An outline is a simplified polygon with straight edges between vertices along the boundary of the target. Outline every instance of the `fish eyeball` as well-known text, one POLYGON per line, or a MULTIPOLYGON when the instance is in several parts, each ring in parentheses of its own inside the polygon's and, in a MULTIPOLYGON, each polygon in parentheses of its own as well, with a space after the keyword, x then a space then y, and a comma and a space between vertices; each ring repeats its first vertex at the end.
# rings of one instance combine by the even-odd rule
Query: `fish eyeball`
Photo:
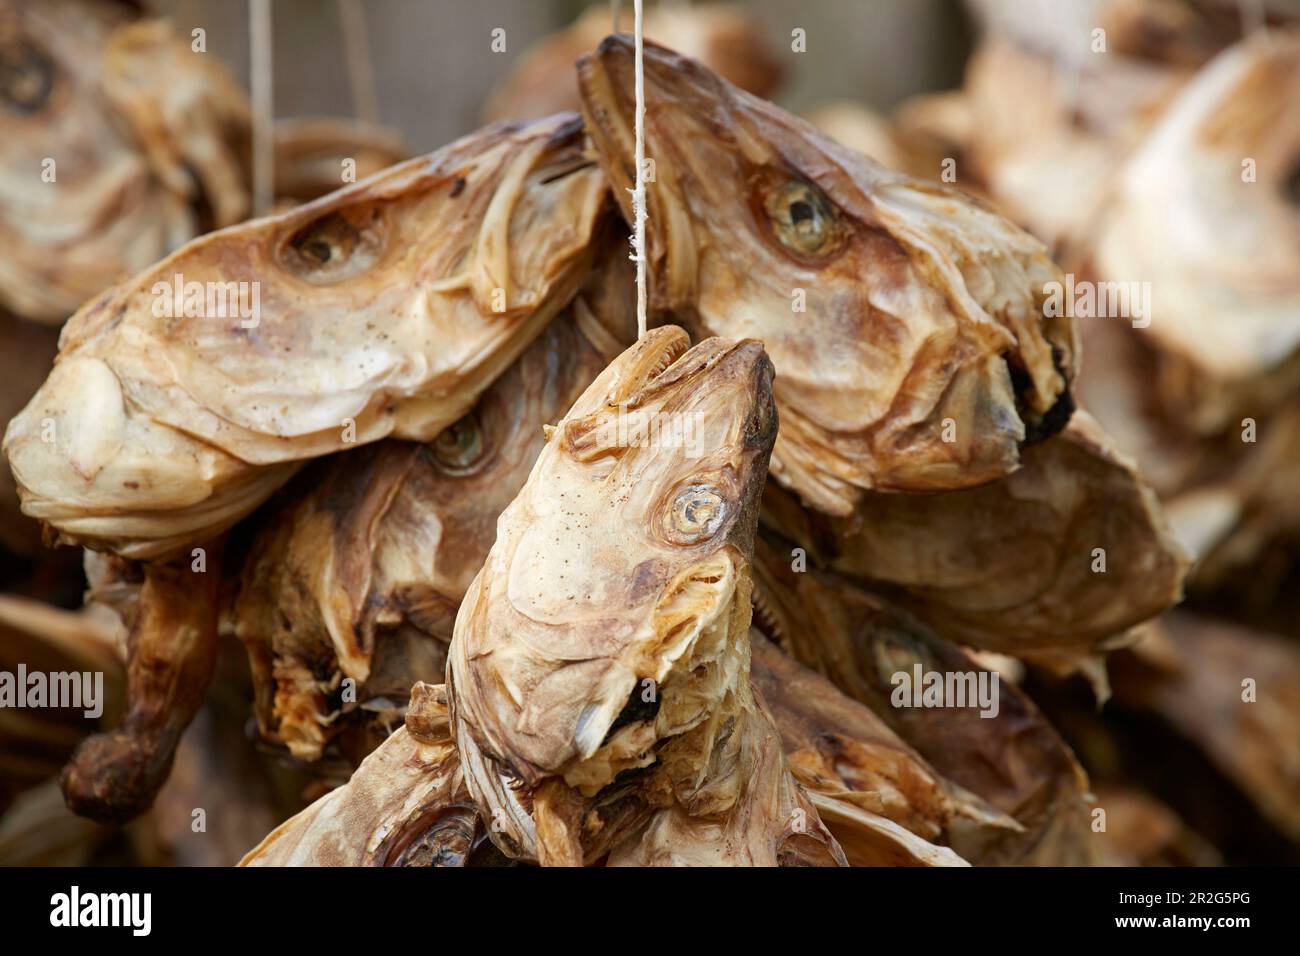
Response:
POLYGON ((22 42, 14 43, 0 44, 0 98, 10 111, 24 115, 36 112, 49 100, 54 80, 54 67, 49 58, 41 51, 29 43, 22 42))
POLYGON ((292 273, 313 284, 327 285, 353 278, 367 271, 379 257, 383 248, 384 218, 382 210, 372 204, 331 211, 306 224, 288 237, 280 253, 281 261, 292 273))
POLYGON ((468 469, 479 459, 483 449, 482 432, 477 416, 471 412, 441 432, 432 442, 432 451, 436 460, 447 469, 454 471, 468 469))
POLYGON ((835 206, 822 191, 810 183, 797 179, 790 179, 768 190, 763 199, 763 207, 776 237, 783 246, 800 256, 817 257, 824 256, 840 248, 842 234, 835 206))
POLYGON ((727 500, 714 488, 703 485, 691 485, 678 492, 673 499, 668 524, 672 537, 683 543, 693 543, 710 537, 717 532, 726 519, 729 509, 727 500))

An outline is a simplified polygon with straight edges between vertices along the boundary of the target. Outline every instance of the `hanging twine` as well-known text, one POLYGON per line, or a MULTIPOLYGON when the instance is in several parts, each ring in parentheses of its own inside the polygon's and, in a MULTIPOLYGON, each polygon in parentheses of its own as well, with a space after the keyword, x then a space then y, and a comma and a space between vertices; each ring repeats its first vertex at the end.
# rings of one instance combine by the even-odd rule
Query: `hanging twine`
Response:
POLYGON ((376 123, 379 117, 379 108, 374 71, 371 58, 365 14, 359 0, 338 0, 338 8, 344 36, 346 63, 354 115, 367 122, 376 123))
POLYGON ((274 162, 272 122, 273 112, 272 23, 270 0, 249 0, 250 24, 250 49, 252 97, 253 207, 255 215, 265 215, 272 209, 274 191, 274 162))
POLYGON ((647 308, 645 238, 646 213, 644 145, 644 114, 643 31, 642 0, 635 0, 634 14, 635 18, 635 162, 636 174, 635 187, 631 190, 634 225, 634 233, 631 240, 633 251, 631 258, 636 262, 637 306, 638 339, 645 336, 647 329, 647 308))

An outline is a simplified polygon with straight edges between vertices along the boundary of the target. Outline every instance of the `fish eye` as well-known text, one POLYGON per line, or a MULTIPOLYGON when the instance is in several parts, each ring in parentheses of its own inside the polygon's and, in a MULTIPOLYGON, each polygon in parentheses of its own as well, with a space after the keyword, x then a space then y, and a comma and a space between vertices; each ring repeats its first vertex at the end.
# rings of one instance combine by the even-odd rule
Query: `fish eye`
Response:
POLYGON ((802 256, 824 256, 839 248, 842 234, 836 209, 827 196, 815 186, 803 180, 790 179, 767 191, 764 197, 764 209, 776 237, 786 248, 802 256))
POLYGON ((682 489, 673 497, 667 517, 667 531, 670 538, 679 544, 693 544, 713 536, 725 522, 730 510, 728 501, 717 489, 706 485, 693 484, 682 489))
POLYGON ((378 209, 366 208, 357 210, 340 210, 331 212, 305 225, 290 237, 282 257, 290 269, 308 281, 320 284, 332 283, 358 275, 374 263, 380 250, 381 242, 379 226, 381 217, 378 209))
POLYGON ((30 114, 40 110, 49 99, 53 87, 54 75, 53 63, 45 54, 29 43, 0 45, 0 98, 13 113, 30 114))
POLYGON ((481 456, 483 445, 481 428, 477 416, 471 412, 442 431, 432 442, 432 451, 435 459, 446 468, 453 471, 463 471, 473 466, 481 456))

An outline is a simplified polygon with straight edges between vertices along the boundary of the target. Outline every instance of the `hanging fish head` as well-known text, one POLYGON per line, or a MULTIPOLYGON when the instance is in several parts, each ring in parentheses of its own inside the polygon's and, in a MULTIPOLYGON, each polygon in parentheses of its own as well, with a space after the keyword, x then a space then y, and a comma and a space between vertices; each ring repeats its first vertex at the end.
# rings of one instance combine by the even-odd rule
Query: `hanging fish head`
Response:
MULTIPOLYGON (((691 348, 685 331, 669 326, 652 330, 601 374, 553 431, 524 489, 501 517, 495 545, 459 612, 447 667, 454 719, 471 791, 498 818, 493 837, 512 855, 546 858, 547 828, 559 817, 575 820, 587 860, 607 848, 657 802, 699 786, 714 749, 729 735, 737 709, 749 700, 747 628, 750 616, 749 569, 758 503, 776 427, 771 365, 758 342, 709 339, 691 348)), ((725 800, 725 794, 693 795, 694 801, 725 800)))
MULTIPOLYGON (((864 490, 941 490, 983 483, 1016 468, 1020 443, 1053 433, 1070 417, 1069 387, 1078 358, 1070 319, 1045 316, 1043 304, 1060 273, 1039 242, 954 188, 897 174, 825 137, 806 122, 729 84, 700 64, 650 43, 644 53, 647 249, 652 306, 696 335, 760 339, 780 372, 774 391, 783 424, 772 459, 772 475, 817 510, 847 515, 864 490)), ((629 218, 634 181, 635 107, 634 46, 626 36, 611 36, 578 64, 584 117, 615 195, 629 218)))
POLYGON ((593 231, 606 210, 606 187, 600 170, 582 154, 582 129, 576 115, 566 114, 529 124, 499 124, 293 210, 205 235, 87 304, 66 324, 55 369, 26 409, 11 422, 3 445, 22 492, 25 512, 52 525, 65 539, 139 558, 159 556, 231 526, 284 483, 305 460, 389 437, 428 442, 472 408, 477 398, 570 301, 591 268, 593 231))
POLYGON ((167 21, 140 17, 136 4, 101 0, 0 0, 0 240, 6 252, 0 266, 0 304, 26 319, 57 325, 92 295, 157 260, 205 229, 227 225, 247 216, 246 159, 250 118, 244 93, 215 57, 194 54, 189 36, 175 32, 167 21))

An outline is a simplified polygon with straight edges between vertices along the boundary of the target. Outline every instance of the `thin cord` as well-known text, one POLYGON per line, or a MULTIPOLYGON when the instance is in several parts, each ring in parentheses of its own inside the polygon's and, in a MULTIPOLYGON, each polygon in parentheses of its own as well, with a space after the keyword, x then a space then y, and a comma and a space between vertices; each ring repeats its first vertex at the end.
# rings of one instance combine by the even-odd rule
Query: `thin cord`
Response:
POLYGON ((1257 32, 1261 33, 1265 31, 1266 23, 1266 17, 1262 0, 1238 0, 1238 5, 1241 21, 1243 37, 1249 38, 1257 32))
POLYGON ((346 61, 354 113, 361 119, 371 123, 377 122, 379 111, 374 72, 371 59, 365 15, 360 0, 337 0, 344 34, 346 61))
POLYGON ((274 160, 272 134, 273 102, 272 29, 271 0, 250 0, 250 51, 253 123, 253 202, 255 215, 263 215, 270 211, 273 203, 274 183, 274 160))
POLYGON ((635 0, 635 92, 636 106, 635 129, 635 156, 636 180, 632 198, 635 232, 632 242, 636 264, 638 339, 645 336, 647 329, 645 226, 647 216, 644 177, 644 116, 645 112, 644 91, 642 0, 635 0))

